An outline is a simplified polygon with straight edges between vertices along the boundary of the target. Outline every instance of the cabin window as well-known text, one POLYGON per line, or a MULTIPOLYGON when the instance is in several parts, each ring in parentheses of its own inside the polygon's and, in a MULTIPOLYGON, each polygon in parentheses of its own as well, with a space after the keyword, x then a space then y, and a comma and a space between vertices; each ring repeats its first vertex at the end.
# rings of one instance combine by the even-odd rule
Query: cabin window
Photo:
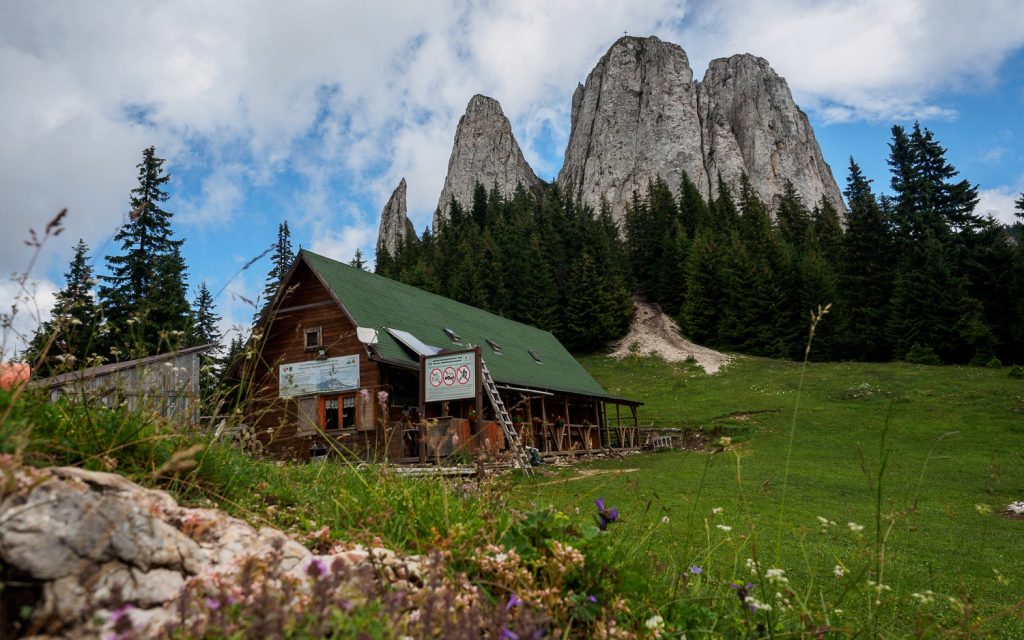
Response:
POLYGON ((304 344, 306 350, 322 348, 322 334, 321 327, 308 328, 304 332, 304 344))
POLYGON ((445 327, 443 330, 450 340, 455 343, 461 343, 461 336, 457 332, 450 328, 445 327))
POLYGON ((533 359, 538 363, 543 363, 543 362, 540 356, 536 351, 532 350, 528 350, 528 352, 533 359))
POLYGON ((488 338, 489 339, 484 339, 487 343, 492 349, 496 354, 502 354, 502 347, 494 341, 488 338))
POLYGON ((322 396, 320 401, 321 405, 321 425, 324 431, 335 431, 341 429, 352 429, 356 427, 356 396, 352 394, 334 396, 322 396))

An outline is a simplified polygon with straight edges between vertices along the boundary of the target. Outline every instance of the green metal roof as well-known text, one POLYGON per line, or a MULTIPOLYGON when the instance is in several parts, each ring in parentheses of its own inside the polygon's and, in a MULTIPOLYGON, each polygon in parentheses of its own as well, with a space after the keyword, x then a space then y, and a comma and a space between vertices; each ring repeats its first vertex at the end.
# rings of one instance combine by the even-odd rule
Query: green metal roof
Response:
POLYGON ((377 353, 387 360, 418 365, 418 356, 393 338, 385 329, 391 328, 409 332, 426 344, 450 350, 461 350, 471 345, 478 346, 496 382, 509 385, 595 396, 613 399, 572 356, 551 333, 363 270, 302 249, 299 254, 322 279, 360 327, 375 328, 378 332, 377 353), (461 339, 461 344, 454 343, 445 333, 444 328, 452 329, 461 339), (501 354, 495 353, 488 340, 501 347, 501 354), (528 351, 537 353, 543 363, 537 363, 528 351))

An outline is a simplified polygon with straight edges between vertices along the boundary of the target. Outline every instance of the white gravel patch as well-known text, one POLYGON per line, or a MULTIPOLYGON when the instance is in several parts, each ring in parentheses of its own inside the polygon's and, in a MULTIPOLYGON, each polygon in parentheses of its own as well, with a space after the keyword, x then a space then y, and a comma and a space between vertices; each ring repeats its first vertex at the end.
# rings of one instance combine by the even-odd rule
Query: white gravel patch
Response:
POLYGON ((668 362, 682 362, 692 357, 708 374, 714 374, 731 361, 732 357, 708 348, 703 347, 686 339, 674 321, 662 311, 657 304, 635 300, 636 312, 629 334, 615 345, 614 349, 610 355, 616 358, 623 358, 630 355, 643 356, 657 356, 668 362))

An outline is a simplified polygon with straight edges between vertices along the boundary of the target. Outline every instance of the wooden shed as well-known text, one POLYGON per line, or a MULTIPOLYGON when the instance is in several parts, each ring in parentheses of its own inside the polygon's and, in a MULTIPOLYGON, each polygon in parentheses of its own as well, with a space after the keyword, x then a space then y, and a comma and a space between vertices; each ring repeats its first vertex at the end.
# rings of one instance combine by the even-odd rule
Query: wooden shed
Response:
MULTIPOLYGON (((479 390, 474 398, 431 394, 430 372, 420 366, 428 358, 463 357, 476 352, 486 366, 522 442, 543 452, 566 453, 637 447, 637 401, 614 397, 599 385, 550 332, 546 332, 302 249, 276 295, 259 320, 249 347, 255 354, 234 369, 248 393, 246 421, 270 452, 285 457, 305 457, 319 443, 361 459, 409 462, 435 459, 462 451, 503 451, 508 444, 490 403, 480 403, 479 390)), ((433 381, 441 391, 467 381, 453 359, 453 367, 438 367, 433 381)))
POLYGON ((166 418, 181 419, 195 424, 199 416, 201 355, 215 345, 207 344, 128 361, 107 364, 70 372, 34 381, 31 386, 47 389, 52 402, 61 397, 93 400, 109 406, 122 405, 133 411, 140 410, 150 411, 166 418))

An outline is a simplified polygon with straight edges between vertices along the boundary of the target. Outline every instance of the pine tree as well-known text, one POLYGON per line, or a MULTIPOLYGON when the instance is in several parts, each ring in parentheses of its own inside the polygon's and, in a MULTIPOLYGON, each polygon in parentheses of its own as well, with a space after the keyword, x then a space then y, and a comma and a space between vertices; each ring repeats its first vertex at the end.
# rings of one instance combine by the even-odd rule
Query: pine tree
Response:
POLYGON ((216 353, 222 350, 221 340, 222 336, 219 326, 221 318, 216 312, 214 299, 205 282, 200 283, 193 305, 193 332, 191 341, 193 345, 215 344, 212 352, 216 353))
POLYGON ((91 356, 97 351, 99 334, 101 326, 101 314, 92 292, 94 284, 92 267, 88 257, 89 248, 82 239, 74 247, 74 255, 65 274, 65 286, 56 294, 50 320, 43 323, 36 331, 25 353, 26 360, 34 365, 38 362, 36 370, 37 376, 46 377, 60 371, 90 366, 91 356), (47 358, 39 359, 49 342, 50 346, 46 353, 47 358))
POLYGON ((851 156, 845 193, 849 205, 848 224, 843 240, 842 256, 839 265, 839 278, 840 298, 836 306, 840 311, 838 332, 843 356, 857 360, 882 361, 889 358, 889 350, 885 329, 893 277, 893 239, 882 208, 870 188, 870 180, 866 179, 858 165, 851 156))
POLYGON ((271 267, 267 275, 262 296, 264 304, 270 304, 291 267, 295 257, 291 242, 291 236, 287 221, 279 223, 276 243, 272 244, 271 267))
POLYGON ((120 242, 124 254, 106 257, 109 275, 99 278, 108 285, 99 287, 100 300, 112 333, 110 346, 117 347, 119 353, 140 356, 155 353, 176 345, 163 339, 183 331, 187 333, 189 314, 185 265, 179 251, 184 241, 174 239, 171 224, 172 214, 162 209, 159 204, 169 199, 164 188, 170 178, 163 170, 164 160, 156 156, 154 146, 144 150, 142 162, 138 165, 138 186, 132 190, 130 200, 131 211, 130 218, 113 239, 120 242))
POLYGON ((363 258, 362 252, 360 248, 356 248, 353 259, 349 263, 350 265, 359 269, 364 270, 365 268, 365 262, 363 258))

